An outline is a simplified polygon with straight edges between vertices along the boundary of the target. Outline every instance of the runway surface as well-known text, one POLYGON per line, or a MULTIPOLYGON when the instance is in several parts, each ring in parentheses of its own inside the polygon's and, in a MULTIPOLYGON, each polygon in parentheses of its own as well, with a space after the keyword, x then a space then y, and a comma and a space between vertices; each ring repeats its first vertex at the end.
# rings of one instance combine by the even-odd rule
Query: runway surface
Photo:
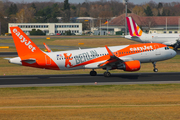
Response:
POLYGON ((112 74, 112 76, 107 78, 108 77, 104 77, 103 74, 99 74, 96 76, 90 76, 87 74, 78 74, 74 75, 70 74, 66 75, 41 75, 23 76, 0 76, 0 88, 7 87, 30 87, 49 86, 67 86, 86 85, 115 85, 122 84, 120 85, 129 84, 163 84, 176 83, 180 83, 180 73, 121 73, 117 74, 112 74))

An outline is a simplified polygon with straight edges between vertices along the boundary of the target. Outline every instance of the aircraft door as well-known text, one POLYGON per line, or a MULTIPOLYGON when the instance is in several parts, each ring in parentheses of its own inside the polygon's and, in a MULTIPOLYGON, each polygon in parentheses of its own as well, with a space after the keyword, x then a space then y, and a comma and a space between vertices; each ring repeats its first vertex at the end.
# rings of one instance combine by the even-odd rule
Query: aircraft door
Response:
POLYGON ((46 65, 51 65, 51 60, 46 54, 45 57, 46 65))
POLYGON ((157 55, 161 55, 161 52, 159 48, 158 50, 159 46, 160 45, 154 45, 155 49, 155 54, 157 55))

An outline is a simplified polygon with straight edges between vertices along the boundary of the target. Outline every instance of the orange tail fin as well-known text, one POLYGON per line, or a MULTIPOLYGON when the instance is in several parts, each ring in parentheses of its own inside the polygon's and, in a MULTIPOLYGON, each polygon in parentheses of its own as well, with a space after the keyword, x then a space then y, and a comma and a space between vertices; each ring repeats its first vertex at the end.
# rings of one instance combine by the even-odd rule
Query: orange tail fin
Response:
POLYGON ((42 52, 33 42, 19 27, 10 27, 11 33, 16 47, 17 53, 18 51, 18 56, 21 58, 22 57, 30 54, 42 52))

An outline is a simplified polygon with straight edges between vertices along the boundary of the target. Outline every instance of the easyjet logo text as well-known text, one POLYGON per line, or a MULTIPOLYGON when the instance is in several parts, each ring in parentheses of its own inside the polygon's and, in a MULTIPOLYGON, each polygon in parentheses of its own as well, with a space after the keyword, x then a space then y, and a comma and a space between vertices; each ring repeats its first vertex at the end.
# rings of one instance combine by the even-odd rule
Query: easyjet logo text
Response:
POLYGON ((142 47, 134 47, 130 48, 130 51, 139 51, 148 50, 152 50, 154 48, 150 45, 151 46, 145 46, 145 45, 142 47))
POLYGON ((20 42, 25 44, 28 48, 29 49, 33 52, 37 49, 31 45, 31 41, 29 41, 22 35, 21 34, 17 29, 13 29, 13 33, 15 33, 15 34, 20 40, 20 42))

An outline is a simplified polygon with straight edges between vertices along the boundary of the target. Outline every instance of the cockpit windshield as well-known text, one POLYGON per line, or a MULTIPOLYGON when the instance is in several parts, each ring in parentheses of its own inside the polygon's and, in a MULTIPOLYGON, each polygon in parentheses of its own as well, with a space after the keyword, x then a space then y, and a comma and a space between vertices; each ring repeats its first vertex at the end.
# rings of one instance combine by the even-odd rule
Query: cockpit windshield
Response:
POLYGON ((165 50, 169 50, 169 47, 165 47, 165 50))

